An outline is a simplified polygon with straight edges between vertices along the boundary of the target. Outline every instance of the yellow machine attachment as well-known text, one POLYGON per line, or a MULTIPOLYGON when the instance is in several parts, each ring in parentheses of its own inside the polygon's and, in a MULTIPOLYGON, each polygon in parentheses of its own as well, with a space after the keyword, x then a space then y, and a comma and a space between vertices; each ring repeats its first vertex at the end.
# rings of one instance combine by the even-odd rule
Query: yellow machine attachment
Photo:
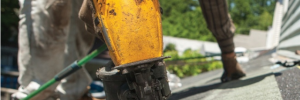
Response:
POLYGON ((162 57, 163 46, 162 42, 161 11, 158 0, 92 0, 95 11, 95 23, 102 31, 102 35, 109 50, 109 53, 115 65, 115 67, 106 66, 97 71, 97 76, 102 79, 105 88, 106 98, 108 100, 166 100, 171 94, 171 93, 167 79, 165 64, 161 61, 167 57, 162 57))
POLYGON ((115 65, 117 66, 130 63, 144 60, 154 58, 161 57, 163 48, 162 39, 161 14, 160 8, 158 0, 93 0, 94 6, 96 12, 95 16, 98 18, 99 22, 98 27, 102 28, 103 33, 103 37, 109 50, 109 53, 115 65))

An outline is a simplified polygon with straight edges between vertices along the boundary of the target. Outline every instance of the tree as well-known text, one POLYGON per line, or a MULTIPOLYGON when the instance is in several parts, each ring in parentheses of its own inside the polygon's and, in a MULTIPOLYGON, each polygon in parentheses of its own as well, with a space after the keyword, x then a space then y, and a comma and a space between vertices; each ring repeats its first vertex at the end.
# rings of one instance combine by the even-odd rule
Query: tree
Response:
POLYGON ((215 41, 214 37, 213 36, 206 26, 206 23, 202 14, 202 11, 199 5, 198 1, 192 0, 161 0, 160 2, 163 9, 164 14, 162 16, 162 21, 163 31, 164 35, 193 39, 200 40, 211 41, 215 41))
POLYGON ((17 39, 18 27, 18 23, 19 19, 16 13, 18 11, 19 5, 17 0, 2 0, 1 3, 2 3, 1 6, 1 41, 3 44, 4 45, 8 46, 6 45, 12 46, 10 45, 17 46, 17 39))
MULTIPOLYGON (((164 13, 162 17, 163 34, 165 35, 186 38, 199 40, 210 41, 215 41, 214 37, 208 29, 207 29, 205 20, 202 14, 202 11, 199 5, 198 0, 159 0, 164 13)), ((276 0, 228 0, 228 8, 232 18, 236 27, 236 34, 248 34, 250 29, 254 29, 267 30, 270 25, 271 27, 273 17, 274 7, 275 9, 276 0)), ((9 44, 17 44, 17 36, 12 34, 16 34, 18 30, 18 17, 16 13, 19 6, 17 0, 2 0, 1 13, 2 14, 1 19, 1 31, 2 35, 1 40, 4 45, 9 44)))
MULTIPOLYGON (((163 9, 164 15, 163 13, 162 18, 163 34, 165 35, 179 37, 199 40, 210 41, 215 41, 214 37, 208 29, 207 29, 205 20, 203 16, 202 11, 197 0, 160 0, 161 6, 163 9)), ((249 34, 249 29, 254 29, 267 30, 270 25, 271 27, 272 21, 272 16, 274 11, 275 5, 275 0, 228 0, 228 8, 232 18, 236 27, 236 34, 249 34)))
POLYGON ((249 34, 249 30, 252 29, 256 29, 265 30, 269 29, 267 28, 272 25, 272 22, 275 5, 275 0, 228 0, 229 11, 236 27, 237 27, 236 32, 236 33, 241 34, 249 34))

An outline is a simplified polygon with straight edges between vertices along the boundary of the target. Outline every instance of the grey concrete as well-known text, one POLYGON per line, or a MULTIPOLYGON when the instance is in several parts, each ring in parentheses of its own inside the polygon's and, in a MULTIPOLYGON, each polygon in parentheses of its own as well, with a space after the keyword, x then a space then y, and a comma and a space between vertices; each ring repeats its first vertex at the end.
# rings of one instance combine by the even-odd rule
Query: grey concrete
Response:
MULTIPOLYGON (((248 73, 248 76, 239 80, 234 81, 226 83, 220 83, 218 77, 214 78, 210 78, 210 80, 205 79, 203 80, 199 80, 202 82, 196 82, 196 79, 195 81, 189 88, 185 87, 184 88, 186 89, 180 89, 180 91, 173 91, 173 94, 170 100, 224 100, 254 100, 252 99, 261 100, 271 99, 274 100, 282 100, 281 95, 275 78, 273 74, 267 67, 263 67, 262 69, 254 72, 248 73)), ((218 74, 214 75, 215 76, 218 74)))
POLYGON ((300 100, 300 84, 299 86, 300 80, 300 65, 297 69, 297 67, 295 67, 279 72, 275 73, 276 79, 278 83, 279 88, 282 95, 282 98, 285 100, 300 100))
POLYGON ((209 72, 204 73, 197 76, 189 77, 182 80, 183 87, 176 89, 172 91, 172 95, 168 100, 282 100, 281 92, 280 91, 274 75, 273 73, 274 69, 269 68, 274 64, 267 60, 271 57, 270 52, 264 55, 250 61, 248 63, 242 64, 243 69, 247 72, 247 76, 239 80, 232 81, 227 83, 221 83, 219 79, 221 75, 223 70, 221 69, 209 72))

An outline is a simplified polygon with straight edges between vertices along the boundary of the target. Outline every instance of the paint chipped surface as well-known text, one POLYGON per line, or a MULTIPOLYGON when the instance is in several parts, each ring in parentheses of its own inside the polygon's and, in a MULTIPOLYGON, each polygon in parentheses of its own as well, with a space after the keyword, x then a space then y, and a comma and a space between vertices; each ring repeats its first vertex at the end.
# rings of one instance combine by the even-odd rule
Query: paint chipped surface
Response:
POLYGON ((145 0, 135 0, 136 4, 139 5, 145 0))
MULTIPOLYGON (((104 40, 112 45, 109 50, 111 56, 113 60, 116 65, 120 65, 138 61, 148 59, 154 58, 162 56, 162 38, 161 19, 161 15, 159 5, 157 0, 105 0, 105 1, 105 5, 101 7, 99 6, 98 12, 100 14, 104 24, 107 29, 107 35, 109 40, 104 40)), ((100 2, 103 5, 104 3, 100 2)), ((100 0, 98 1, 104 1, 100 0)))
POLYGON ((113 9, 109 11, 110 15, 112 15, 116 16, 116 11, 115 13, 114 9, 113 9))

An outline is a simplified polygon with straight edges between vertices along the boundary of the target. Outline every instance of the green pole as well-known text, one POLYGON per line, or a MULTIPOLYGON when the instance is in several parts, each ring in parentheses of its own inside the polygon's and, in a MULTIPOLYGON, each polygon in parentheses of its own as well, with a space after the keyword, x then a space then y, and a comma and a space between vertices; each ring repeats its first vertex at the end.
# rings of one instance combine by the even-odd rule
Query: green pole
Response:
POLYGON ((52 85, 56 82, 59 81, 69 75, 81 68, 81 66, 89 61, 93 58, 100 54, 102 52, 107 48, 106 45, 103 45, 101 46, 97 49, 93 51, 93 52, 86 56, 82 59, 77 62, 75 62, 60 72, 53 78, 41 86, 40 88, 33 92, 23 99, 20 100, 29 100, 36 95, 47 88, 52 85))
POLYGON ((48 81, 48 82, 43 85, 37 90, 28 95, 26 98, 22 99, 23 100, 28 100, 35 96, 36 95, 50 86, 56 82, 55 78, 52 78, 52 79, 48 81))
POLYGON ((78 65, 81 66, 86 63, 90 60, 98 55, 102 52, 107 49, 106 45, 103 45, 101 46, 97 49, 93 51, 93 52, 82 59, 78 61, 78 65))

